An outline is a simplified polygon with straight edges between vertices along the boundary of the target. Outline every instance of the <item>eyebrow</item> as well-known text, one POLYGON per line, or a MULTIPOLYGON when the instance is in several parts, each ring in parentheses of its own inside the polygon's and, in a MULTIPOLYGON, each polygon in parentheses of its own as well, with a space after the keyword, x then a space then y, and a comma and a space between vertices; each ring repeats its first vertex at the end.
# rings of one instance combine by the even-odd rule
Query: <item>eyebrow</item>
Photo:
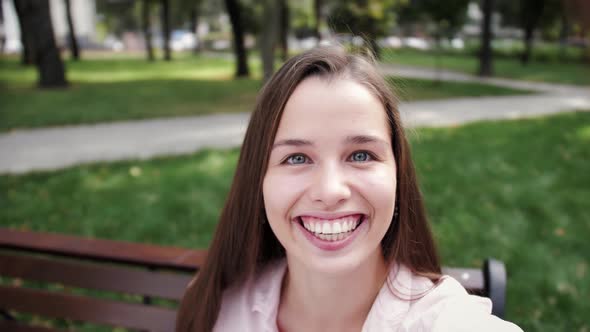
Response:
POLYGON ((313 146, 312 142, 308 140, 298 139, 283 139, 285 140, 281 140, 274 143, 272 149, 276 148, 280 146, 293 146, 297 147, 304 146, 313 146))
MULTIPOLYGON (((354 136, 347 136, 344 141, 345 143, 352 144, 364 144, 375 143, 387 146, 390 144, 377 136, 369 135, 356 135, 354 136)), ((301 139, 283 139, 285 140, 280 140, 274 143, 272 149, 282 146, 292 146, 296 147, 307 146, 312 146, 314 145, 312 141, 301 139)))
POLYGON ((376 143, 384 145, 389 145, 389 143, 382 139, 376 136, 370 135, 357 135, 355 136, 347 136, 345 140, 346 143, 359 144, 361 144, 376 143))

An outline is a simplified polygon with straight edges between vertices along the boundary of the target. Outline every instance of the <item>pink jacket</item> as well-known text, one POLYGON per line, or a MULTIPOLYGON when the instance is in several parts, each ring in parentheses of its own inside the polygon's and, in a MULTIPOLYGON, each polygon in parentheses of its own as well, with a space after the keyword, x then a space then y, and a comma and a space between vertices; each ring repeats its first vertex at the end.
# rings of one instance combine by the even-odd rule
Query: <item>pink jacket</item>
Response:
MULTIPOLYGON (((522 331, 518 326, 491 315, 491 301, 487 298, 469 295, 456 279, 445 276, 439 284, 421 297, 425 290, 429 289, 433 284, 429 279, 413 275, 406 267, 397 265, 390 272, 390 285, 384 284, 373 304, 363 326, 362 332, 385 331, 491 331, 522 331), (390 289, 403 291, 404 300, 396 296, 390 289), (406 300, 418 297, 416 300, 406 300)), ((284 260, 269 267, 261 274, 241 287, 226 290, 223 297, 221 309, 215 326, 214 331, 235 331, 278 332, 276 321, 282 281, 286 270, 286 261, 284 260)))

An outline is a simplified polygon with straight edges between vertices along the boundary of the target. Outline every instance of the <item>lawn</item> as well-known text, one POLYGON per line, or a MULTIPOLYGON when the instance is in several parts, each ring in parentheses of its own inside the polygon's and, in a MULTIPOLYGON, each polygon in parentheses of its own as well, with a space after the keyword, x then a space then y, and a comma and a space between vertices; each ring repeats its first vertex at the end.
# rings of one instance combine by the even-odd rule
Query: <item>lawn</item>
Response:
MULTIPOLYGON (((138 119, 197 115, 216 113, 247 112, 252 110, 261 82, 258 78, 232 80, 233 66, 231 59, 178 55, 174 61, 149 63, 142 59, 117 57, 111 58, 86 59, 79 62, 67 62, 67 74, 72 84, 69 89, 40 91, 34 88, 36 74, 33 68, 22 68, 15 59, 4 59, 0 64, 0 131, 8 131, 13 129, 76 124, 83 124, 138 119)), ((473 96, 524 94, 530 92, 488 85, 472 83, 446 82, 437 83, 432 81, 396 78, 394 83, 404 100, 418 100, 473 96)), ((251 70, 258 73, 259 66, 258 61, 251 61, 251 70)))
MULTIPOLYGON (((578 62, 572 62, 568 63, 560 62, 548 62, 532 61, 526 66, 522 66, 518 60, 513 58, 498 58, 494 60, 494 68, 495 76, 523 80, 581 85, 590 85, 590 64, 578 62)), ((433 53, 409 50, 400 50, 384 49, 382 57, 383 62, 422 67, 436 67, 435 57, 433 53)), ((476 74, 478 69, 479 61, 475 56, 471 56, 464 54, 446 54, 440 55, 439 62, 440 68, 472 74, 476 74)))
MULTIPOLYGON (((509 272, 507 309, 507 319, 514 321, 526 331, 587 331, 590 327, 587 318, 590 307, 589 265, 590 261, 590 216, 588 209, 590 194, 590 112, 578 112, 536 119, 477 123, 453 128, 414 130, 410 136, 419 177, 444 264, 456 266, 481 266, 483 258, 491 256, 504 261, 509 272)), ((82 166, 54 172, 43 172, 17 176, 0 176, 0 226, 13 228, 57 232, 104 238, 199 248, 208 247, 221 208, 230 185, 239 150, 208 150, 189 156, 82 166)))

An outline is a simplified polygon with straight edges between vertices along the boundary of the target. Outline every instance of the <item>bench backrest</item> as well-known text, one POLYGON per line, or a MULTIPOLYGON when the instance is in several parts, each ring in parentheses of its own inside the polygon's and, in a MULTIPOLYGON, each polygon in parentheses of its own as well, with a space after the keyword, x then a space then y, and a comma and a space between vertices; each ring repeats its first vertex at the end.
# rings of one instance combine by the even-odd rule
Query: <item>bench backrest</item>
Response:
MULTIPOLYGON (((0 313, 6 320, 0 320, 0 331, 24 329, 22 316, 28 314, 59 319, 69 321, 121 327, 146 331, 173 331, 177 306, 188 283, 206 258, 206 251, 107 240, 91 239, 57 234, 25 232, 0 228, 0 313)), ((500 262, 487 261, 485 269, 444 268, 444 273, 452 276, 461 282, 468 291, 493 298, 495 288, 503 295, 504 289, 490 281, 489 266, 500 267, 504 276, 503 283, 505 288, 505 272, 500 262)), ((502 311, 494 314, 501 316, 503 312, 503 296, 495 307, 500 306, 502 311)))

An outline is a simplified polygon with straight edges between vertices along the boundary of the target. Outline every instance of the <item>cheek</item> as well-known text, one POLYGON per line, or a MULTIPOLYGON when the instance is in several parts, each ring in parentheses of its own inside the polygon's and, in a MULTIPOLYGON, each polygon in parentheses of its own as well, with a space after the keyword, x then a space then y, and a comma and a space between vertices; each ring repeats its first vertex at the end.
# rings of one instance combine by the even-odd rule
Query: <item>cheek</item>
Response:
POLYGON ((396 178, 395 169, 383 165, 383 167, 379 167, 368 172, 361 173, 357 177, 357 184, 362 195, 372 206, 375 210, 374 213, 381 218, 391 219, 394 210, 396 190, 396 178))
POLYGON ((302 188, 302 182, 297 177, 289 176, 276 172, 269 172, 265 177, 263 184, 263 194, 265 205, 265 209, 270 222, 273 222, 274 220, 287 217, 290 209, 300 195, 302 188))

